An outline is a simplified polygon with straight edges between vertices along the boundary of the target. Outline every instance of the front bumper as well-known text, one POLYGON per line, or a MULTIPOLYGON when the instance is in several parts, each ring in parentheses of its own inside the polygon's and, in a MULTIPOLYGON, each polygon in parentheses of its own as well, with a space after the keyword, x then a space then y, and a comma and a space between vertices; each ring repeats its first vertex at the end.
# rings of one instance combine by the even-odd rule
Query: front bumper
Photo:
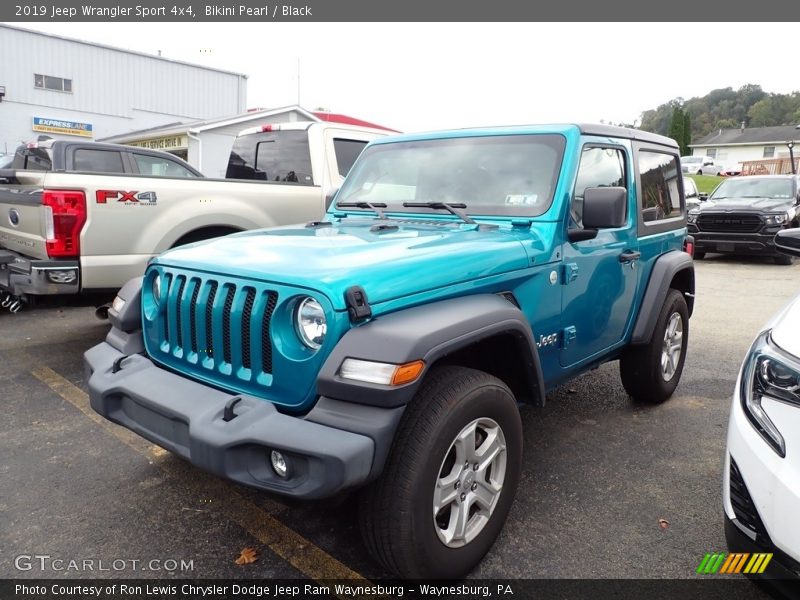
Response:
POLYGON ((0 289, 16 296, 21 296, 26 294, 34 295, 77 294, 80 290, 80 266, 78 260, 50 260, 32 259, 6 249, 0 249, 0 289))
MULTIPOLYGON (((757 577, 767 580, 784 580, 792 583, 784 586, 778 586, 784 589, 788 589, 790 585, 793 590, 797 590, 797 586, 800 582, 800 564, 771 544, 753 540, 747 535, 735 519, 731 519, 725 514, 724 527, 727 546, 731 552, 752 554, 765 553, 773 553, 764 574, 758 575, 749 574, 753 577, 757 577)), ((789 597, 797 597, 793 595, 789 597)))
POLYGON ((695 252, 725 253, 755 255, 775 255, 779 252, 775 249, 774 240, 775 234, 779 229, 770 233, 744 233, 702 232, 695 226, 691 226, 688 231, 695 239, 695 252))
POLYGON ((89 393, 92 408, 102 416, 181 456, 200 468, 249 486, 285 495, 307 499, 326 497, 367 482, 379 473, 403 409, 385 409, 320 398, 312 411, 302 417, 281 414, 271 402, 243 394, 234 408, 236 416, 227 422, 223 418, 226 404, 235 396, 162 369, 145 357, 137 354, 125 358, 114 373, 114 362, 125 356, 106 341, 87 351, 84 356, 89 375, 89 393), (270 466, 271 450, 279 450, 287 459, 289 472, 286 478, 279 477, 270 466))
POLYGON ((786 441, 786 455, 783 459, 773 450, 750 423, 741 406, 738 381, 734 395, 729 424, 723 488, 723 498, 728 546, 732 552, 771 552, 775 554, 763 577, 768 578, 800 578, 800 520, 796 517, 800 511, 800 417, 800 409, 768 398, 762 399, 762 407, 780 430, 786 441))

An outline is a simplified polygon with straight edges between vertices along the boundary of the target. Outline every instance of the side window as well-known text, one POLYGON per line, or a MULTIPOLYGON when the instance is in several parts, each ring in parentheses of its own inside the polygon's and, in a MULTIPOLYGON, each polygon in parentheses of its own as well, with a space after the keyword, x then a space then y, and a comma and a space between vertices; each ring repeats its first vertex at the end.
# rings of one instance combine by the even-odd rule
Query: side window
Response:
POLYGON ((626 187, 625 170, 625 154, 621 149, 606 147, 588 146, 583 149, 577 176, 575 188, 570 209, 570 228, 582 228, 584 190, 589 187, 626 187))
POLYGON ((81 148, 76 150, 73 155, 73 169, 77 171, 81 171, 111 173, 124 173, 124 169, 122 160, 121 153, 117 151, 107 150, 98 150, 81 148))
POLYGON ((355 161, 368 142, 364 141, 334 138, 333 143, 339 173, 342 177, 346 176, 355 161))
POLYGON ((186 178, 195 177, 194 173, 190 171, 183 166, 174 161, 161 157, 137 154, 133 154, 136 163, 141 174, 149 176, 159 176, 177 178, 186 178))
POLYGON ((642 219, 645 224, 681 216, 681 202, 678 178, 677 158, 672 155, 651 151, 641 150, 639 154, 638 163, 641 185, 642 219))

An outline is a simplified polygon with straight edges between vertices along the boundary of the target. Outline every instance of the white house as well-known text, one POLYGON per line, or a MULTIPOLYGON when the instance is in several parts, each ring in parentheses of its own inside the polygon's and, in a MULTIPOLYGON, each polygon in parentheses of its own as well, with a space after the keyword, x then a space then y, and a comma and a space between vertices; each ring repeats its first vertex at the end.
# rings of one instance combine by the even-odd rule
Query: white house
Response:
MULTIPOLYGON (((800 145, 800 130, 796 129, 795 125, 783 126, 722 129, 713 132, 689 145, 692 150, 692 155, 699 156, 708 156, 714 158, 717 164, 730 165, 751 161, 770 159, 788 158, 790 154, 789 144, 797 141, 800 145)), ((793 156, 798 157, 800 153, 795 151, 793 156)))

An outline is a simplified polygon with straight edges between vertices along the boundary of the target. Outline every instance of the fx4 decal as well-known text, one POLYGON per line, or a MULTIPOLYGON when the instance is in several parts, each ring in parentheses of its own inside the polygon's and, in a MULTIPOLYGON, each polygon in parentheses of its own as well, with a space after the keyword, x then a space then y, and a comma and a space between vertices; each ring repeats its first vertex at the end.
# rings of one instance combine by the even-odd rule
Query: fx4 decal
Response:
POLYGON ((152 205, 157 203, 157 197, 155 192, 143 192, 115 190, 96 190, 96 202, 99 204, 107 204, 109 200, 116 200, 116 202, 135 204, 148 204, 152 205))

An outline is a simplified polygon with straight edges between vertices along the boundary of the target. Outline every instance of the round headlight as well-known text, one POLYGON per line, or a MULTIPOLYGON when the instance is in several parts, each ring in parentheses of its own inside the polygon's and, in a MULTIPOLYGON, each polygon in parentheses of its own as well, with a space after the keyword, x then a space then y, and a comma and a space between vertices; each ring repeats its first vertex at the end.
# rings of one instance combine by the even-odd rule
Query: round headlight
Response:
POLYGON ((161 298, 161 278, 160 274, 156 274, 152 281, 152 294, 154 299, 156 303, 159 303, 161 298))
POLYGON ((314 350, 320 348, 324 340, 326 334, 327 326, 325 314, 323 309, 319 302, 309 296, 298 303, 295 312, 295 328, 299 338, 306 346, 314 350))

